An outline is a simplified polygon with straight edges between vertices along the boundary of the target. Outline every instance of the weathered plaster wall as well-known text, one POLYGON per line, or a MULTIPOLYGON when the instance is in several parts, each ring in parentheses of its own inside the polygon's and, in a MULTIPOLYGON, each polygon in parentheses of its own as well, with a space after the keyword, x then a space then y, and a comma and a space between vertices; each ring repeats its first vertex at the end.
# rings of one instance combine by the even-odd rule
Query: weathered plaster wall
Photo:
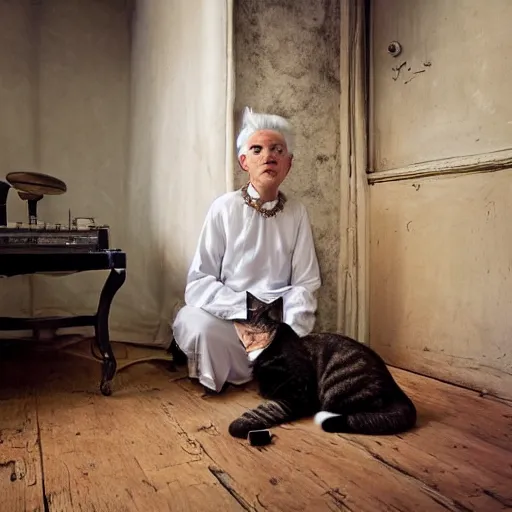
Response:
MULTIPOLYGON (((316 329, 336 329, 337 299, 337 272, 339 249, 339 169, 340 43, 340 0, 238 0, 235 4, 234 18, 236 62, 236 92, 235 107, 238 120, 241 111, 247 104, 257 111, 266 111, 282 115, 290 119, 296 130, 296 149, 292 171, 283 185, 283 191, 301 199, 307 207, 312 224, 317 251, 320 261, 323 283, 319 296, 319 308, 316 329)), ((245 175, 238 167, 235 171, 235 185, 240 186, 245 182, 245 175)))

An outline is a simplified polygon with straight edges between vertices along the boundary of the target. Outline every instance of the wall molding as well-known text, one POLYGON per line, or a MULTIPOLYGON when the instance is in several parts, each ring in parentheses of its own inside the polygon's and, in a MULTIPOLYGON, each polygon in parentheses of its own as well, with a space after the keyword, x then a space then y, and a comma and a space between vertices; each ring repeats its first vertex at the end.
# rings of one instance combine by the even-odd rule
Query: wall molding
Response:
POLYGON ((368 173, 368 183, 372 185, 385 182, 407 180, 430 177, 464 174, 490 172, 494 172, 507 169, 512 169, 512 148, 503 150, 459 157, 455 157, 419 163, 399 168, 368 173))

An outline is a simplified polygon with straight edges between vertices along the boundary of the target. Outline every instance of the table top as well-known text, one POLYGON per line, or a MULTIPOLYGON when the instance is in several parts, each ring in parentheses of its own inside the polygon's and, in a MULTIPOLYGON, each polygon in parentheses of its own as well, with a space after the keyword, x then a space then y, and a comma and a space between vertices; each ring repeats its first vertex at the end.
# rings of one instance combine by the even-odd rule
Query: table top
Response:
POLYGON ((0 252, 0 276, 7 277, 17 275, 39 273, 70 273, 97 270, 126 269, 126 253, 118 249, 89 252, 65 252, 61 251, 55 252, 48 251, 40 252, 0 252))

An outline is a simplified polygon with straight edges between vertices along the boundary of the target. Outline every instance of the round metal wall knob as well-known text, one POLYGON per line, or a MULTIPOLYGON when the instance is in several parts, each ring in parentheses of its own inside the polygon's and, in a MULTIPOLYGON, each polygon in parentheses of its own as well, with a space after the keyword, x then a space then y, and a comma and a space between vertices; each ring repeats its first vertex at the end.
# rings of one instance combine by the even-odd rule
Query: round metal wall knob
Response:
POLYGON ((393 56, 394 57, 396 57, 401 54, 402 50, 400 43, 396 41, 392 41, 388 46, 387 50, 389 54, 393 56))

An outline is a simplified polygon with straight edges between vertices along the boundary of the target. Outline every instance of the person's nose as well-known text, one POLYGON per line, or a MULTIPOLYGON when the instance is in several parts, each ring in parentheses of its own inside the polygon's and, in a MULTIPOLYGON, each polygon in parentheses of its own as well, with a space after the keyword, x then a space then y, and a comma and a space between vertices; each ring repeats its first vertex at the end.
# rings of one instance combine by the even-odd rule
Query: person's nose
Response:
POLYGON ((272 148, 267 147, 269 148, 263 148, 261 153, 265 162, 270 161, 270 160, 274 161, 277 155, 277 151, 272 148))
POLYGON ((266 147, 264 148, 262 148, 261 154, 263 158, 265 161, 271 157, 272 156, 272 152, 270 148, 266 147))

